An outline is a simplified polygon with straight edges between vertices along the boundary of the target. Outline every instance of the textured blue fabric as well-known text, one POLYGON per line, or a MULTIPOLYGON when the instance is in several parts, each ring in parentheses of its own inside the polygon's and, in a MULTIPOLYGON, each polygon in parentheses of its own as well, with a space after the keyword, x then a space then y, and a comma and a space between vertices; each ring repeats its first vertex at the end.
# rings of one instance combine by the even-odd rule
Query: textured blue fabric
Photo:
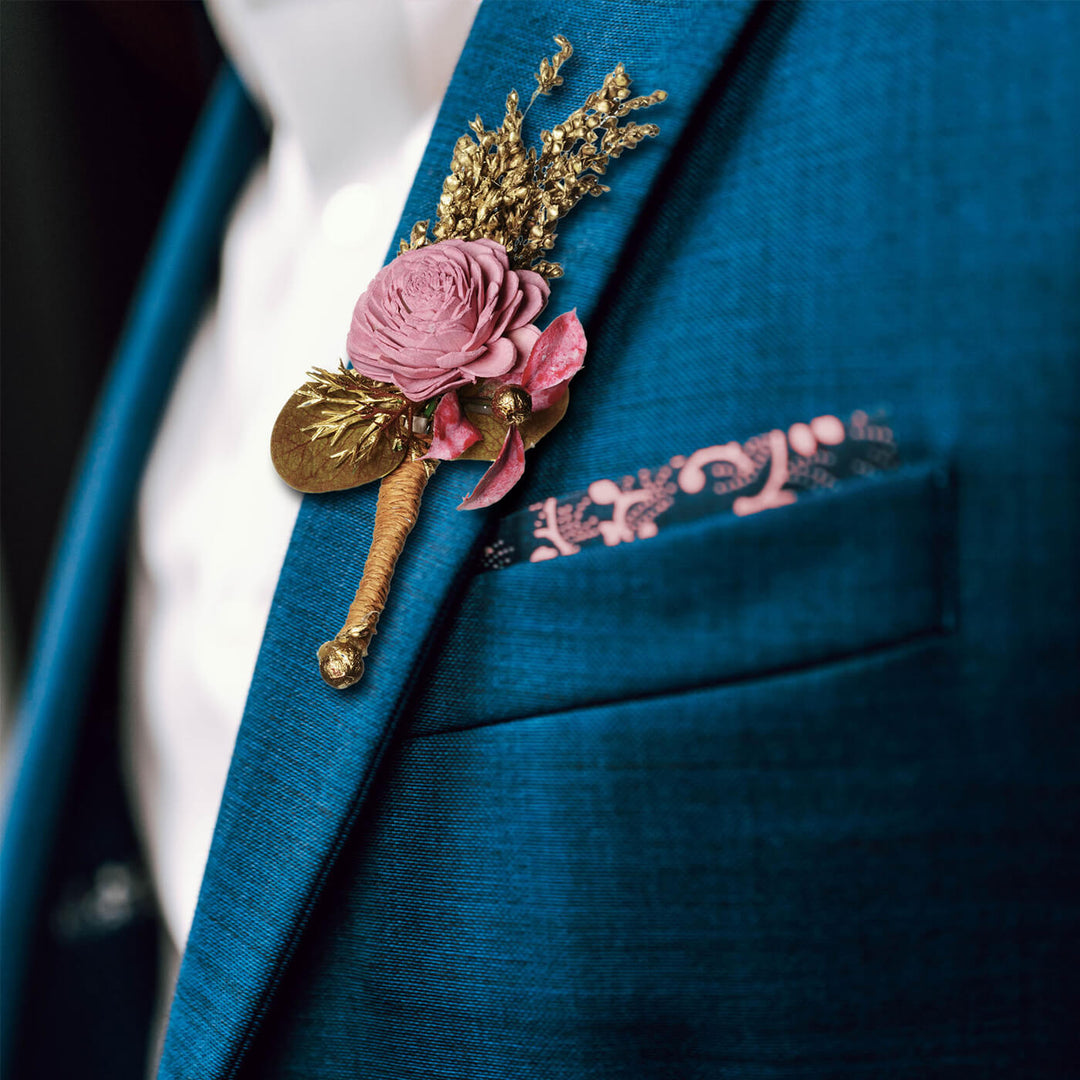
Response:
POLYGON ((0 878, 3 980, 1 994, 6 1053, 19 998, 19 987, 45 863, 70 768, 79 722, 96 662, 117 566, 124 549, 136 484, 194 320, 206 298, 216 265, 226 217, 248 170, 264 144, 263 128, 234 72, 227 68, 217 81, 188 151, 137 291, 87 442, 77 482, 74 488, 31 651, 29 669, 16 720, 8 764, 11 769, 0 878))
POLYGON ((431 486, 361 687, 341 696, 316 685, 310 661, 358 577, 375 501, 371 490, 307 501, 289 552, 240 735, 172 1016, 163 1076, 474 1077, 1068 1076, 1076 1060, 1078 902, 1076 893, 1078 576, 1079 128, 1080 7, 1042 4, 558 5, 540 0, 483 7, 404 217, 428 217, 456 135, 476 110, 490 121, 558 29, 579 47, 564 93, 529 115, 538 130, 619 58, 646 89, 668 88, 661 140, 616 163, 610 196, 580 208, 559 239, 568 277, 553 290, 552 312, 578 305, 591 345, 565 424, 535 452, 507 511, 691 449, 821 414, 883 404, 893 416, 912 463, 899 473, 751 519, 694 524, 655 541, 465 580, 461 573, 485 520, 452 509, 475 477, 467 467, 441 469, 431 486))
POLYGON ((1029 756, 1016 760, 1016 745, 973 754, 973 725, 947 720, 964 714, 949 696, 951 656, 936 642, 923 642, 795 673, 410 739, 393 759, 374 814, 346 849, 244 1076, 420 1078, 779 1077, 1070 1077, 1075 1063, 1072 920, 1067 915, 1075 772, 1043 754, 1033 792, 1029 756))

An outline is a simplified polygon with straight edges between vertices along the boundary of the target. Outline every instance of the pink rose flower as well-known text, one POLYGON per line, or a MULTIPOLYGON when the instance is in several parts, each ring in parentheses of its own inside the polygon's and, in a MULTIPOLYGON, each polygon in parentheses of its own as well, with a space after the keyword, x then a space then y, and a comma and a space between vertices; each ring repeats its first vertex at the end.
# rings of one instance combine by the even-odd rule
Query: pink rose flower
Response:
POLYGON ((488 239, 472 241, 453 239, 403 253, 382 269, 356 303, 346 348, 354 369, 370 378, 395 384, 410 400, 419 402, 480 379, 500 377, 525 361, 541 332, 532 323, 546 305, 550 290, 543 277, 529 270, 511 270, 505 247, 488 239))

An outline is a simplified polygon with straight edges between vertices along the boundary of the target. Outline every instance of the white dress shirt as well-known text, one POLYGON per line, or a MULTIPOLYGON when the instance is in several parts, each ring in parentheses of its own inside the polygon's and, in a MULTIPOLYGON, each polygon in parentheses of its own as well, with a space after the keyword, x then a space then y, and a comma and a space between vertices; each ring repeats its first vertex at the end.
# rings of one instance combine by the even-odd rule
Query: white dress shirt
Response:
POLYGON ((478 6, 477 0, 210 0, 211 17, 246 82, 273 120, 270 155, 250 179, 230 222, 224 244, 219 290, 188 351, 145 473, 138 503, 127 646, 125 749, 136 811, 169 939, 179 955, 190 927, 230 758, 273 593, 301 498, 276 476, 269 458, 269 436, 276 415, 311 366, 334 367, 343 354, 353 304, 384 260, 441 100, 478 6))

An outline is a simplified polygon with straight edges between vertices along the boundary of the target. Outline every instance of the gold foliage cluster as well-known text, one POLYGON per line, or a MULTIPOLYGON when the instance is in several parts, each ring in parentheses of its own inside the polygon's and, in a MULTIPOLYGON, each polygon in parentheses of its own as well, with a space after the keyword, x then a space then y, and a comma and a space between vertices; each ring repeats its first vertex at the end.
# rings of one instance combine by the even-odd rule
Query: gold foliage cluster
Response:
POLYGON ((298 409, 312 410, 319 418, 299 429, 312 440, 329 438, 328 448, 338 446, 349 433, 342 448, 328 455, 337 467, 349 462, 355 468, 368 457, 381 441, 391 453, 402 454, 410 448, 417 456, 425 450, 413 445, 419 441, 413 431, 414 406, 394 385, 370 379, 339 363, 337 372, 314 368, 308 373, 309 381, 297 390, 298 409))
MULTIPOLYGON (((562 275, 562 267, 545 257, 555 244, 557 223, 586 195, 599 195, 609 189, 596 178, 605 174, 610 161, 660 130, 653 124, 642 124, 626 119, 635 111, 663 101, 667 94, 660 90, 646 96, 631 97, 629 78, 621 62, 566 120, 541 134, 541 151, 523 145, 522 126, 524 118, 516 91, 509 92, 502 126, 486 131, 479 116, 469 125, 475 137, 464 134, 455 146, 450 174, 445 180, 438 210, 438 220, 429 233, 427 221, 415 224, 408 242, 402 240, 401 251, 452 238, 496 240, 507 248, 513 268, 533 270, 550 279, 562 275)), ((569 41, 560 35, 554 38, 560 51, 541 61, 536 77, 538 86, 528 105, 563 83, 560 69, 573 53, 569 41)))

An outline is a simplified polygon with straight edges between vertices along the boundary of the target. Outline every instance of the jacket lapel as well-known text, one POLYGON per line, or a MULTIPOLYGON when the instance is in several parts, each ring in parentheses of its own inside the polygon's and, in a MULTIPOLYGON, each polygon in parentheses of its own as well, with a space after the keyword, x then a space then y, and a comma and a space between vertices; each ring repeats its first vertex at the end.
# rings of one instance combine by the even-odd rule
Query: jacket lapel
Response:
POLYGON ((211 93, 172 190, 97 405, 53 557, 47 593, 43 597, 13 731, 4 762, 12 782, 5 787, 0 899, 2 978, 0 1005, 4 1055, 13 1050, 19 994, 35 923, 41 916, 43 882, 95 671, 100 664, 102 640, 141 471, 175 373, 215 273, 230 208, 265 140, 265 131, 234 71, 226 66, 211 93))
MULTIPOLYGON (((365 803, 376 769, 408 702, 415 680, 441 623, 452 613, 464 566, 485 525, 484 513, 457 513, 456 505, 485 468, 478 462, 441 468, 427 488, 419 523, 405 548, 362 684, 340 693, 323 686, 314 661, 317 647, 335 632, 360 576, 374 516, 376 486, 305 499, 284 565, 237 742, 172 1010, 161 1068, 162 1077, 222 1077, 234 1075, 308 920, 338 851, 365 803)), ((551 99, 539 99, 526 121, 533 134, 573 109, 619 59, 625 62, 640 93, 663 86, 670 99, 656 114, 662 138, 617 162, 601 206, 581 205, 564 228, 555 256, 567 266, 568 284, 558 286, 548 317, 575 304, 587 328, 623 245, 663 165, 691 124, 694 111, 746 21, 752 0, 721 4, 684 3, 641 5, 635 26, 625 26, 622 12, 595 0, 568 9, 554 0, 484 5, 477 18, 439 115, 397 234, 404 237, 415 220, 432 217, 455 141, 478 110, 490 126, 500 122, 505 91, 516 85, 527 99, 530 74, 541 56, 552 52, 551 34, 567 35, 577 51, 566 70, 567 86, 551 99)))

